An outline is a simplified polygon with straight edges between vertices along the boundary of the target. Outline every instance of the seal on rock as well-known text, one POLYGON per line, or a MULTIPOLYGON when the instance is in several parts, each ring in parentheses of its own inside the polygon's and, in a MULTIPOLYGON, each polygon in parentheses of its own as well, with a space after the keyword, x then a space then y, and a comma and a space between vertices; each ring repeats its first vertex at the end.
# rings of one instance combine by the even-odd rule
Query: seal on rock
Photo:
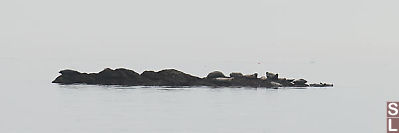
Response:
POLYGON ((214 72, 209 73, 206 78, 208 79, 221 78, 226 78, 226 77, 222 72, 218 71, 214 71, 214 72))
POLYGON ((275 74, 270 72, 266 72, 266 75, 267 79, 272 80, 278 80, 278 74, 275 74))

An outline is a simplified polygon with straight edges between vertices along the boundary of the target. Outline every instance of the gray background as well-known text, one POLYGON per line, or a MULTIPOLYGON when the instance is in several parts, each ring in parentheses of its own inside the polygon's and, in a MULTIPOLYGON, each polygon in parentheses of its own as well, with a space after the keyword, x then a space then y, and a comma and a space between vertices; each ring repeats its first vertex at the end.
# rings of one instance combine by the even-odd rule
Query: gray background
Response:
MULTIPOLYGON (((267 70, 281 73, 296 77, 307 76, 308 71, 314 71, 332 74, 339 72, 362 74, 356 69, 369 67, 369 71, 393 70, 394 66, 399 66, 395 63, 399 31, 398 0, 375 1, 371 0, 339 0, 329 1, 307 0, 298 1, 294 0, 281 0, 277 1, 267 0, 211 0, 191 1, 177 0, 125 1, 121 0, 111 1, 98 0, 94 1, 86 0, 52 1, 39 0, 33 1, 24 0, 18 1, 11 1, 5 0, 0 2, 0 54, 0 60, 15 59, 24 59, 38 62, 51 62, 55 64, 68 62, 64 65, 59 65, 57 69, 69 68, 92 72, 100 71, 105 67, 127 67, 140 72, 144 70, 157 70, 165 68, 177 68, 196 75, 205 76, 207 72, 217 69, 225 72, 238 71, 249 73, 256 72, 263 73, 267 70), (322 64, 323 66, 314 67, 310 64, 322 64), (82 63, 90 65, 83 67, 82 63)), ((314 79, 330 80, 331 74, 314 79)))
POLYGON ((98 0, 71 0, 65 1, 43 0, 1 0, 0 5, 0 104, 0 131, 9 133, 16 132, 132 132, 323 132, 381 132, 386 128, 385 109, 385 101, 398 101, 398 90, 396 86, 398 72, 399 0, 335 0, 331 1, 309 0, 203 0, 199 1, 175 0, 148 0, 142 1, 114 0, 110 1, 98 0), (325 82, 334 83, 335 88, 323 89, 292 90, 288 89, 276 90, 194 89, 190 91, 165 92, 155 89, 137 89, 123 90, 100 86, 60 86, 50 83, 57 75, 59 70, 68 68, 86 72, 98 72, 107 67, 115 68, 123 67, 132 69, 140 73, 145 70, 160 70, 166 68, 175 68, 194 75, 203 76, 216 69, 227 73, 237 71, 248 73, 258 72, 261 76, 267 71, 280 73, 283 77, 304 78, 312 82, 325 82))

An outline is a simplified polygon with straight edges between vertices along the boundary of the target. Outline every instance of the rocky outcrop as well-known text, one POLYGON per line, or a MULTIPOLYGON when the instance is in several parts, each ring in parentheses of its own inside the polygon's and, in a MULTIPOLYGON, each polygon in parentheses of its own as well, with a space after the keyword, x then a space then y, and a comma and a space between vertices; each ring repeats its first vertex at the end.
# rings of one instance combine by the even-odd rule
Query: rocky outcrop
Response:
POLYGON ((113 70, 108 68, 98 73, 82 73, 72 70, 64 70, 60 71, 61 75, 54 80, 53 83, 68 84, 89 84, 108 85, 127 85, 131 86, 140 85, 149 81, 144 78, 137 73, 131 70, 124 69, 122 68, 113 70))
POLYGON ((293 80, 295 79, 278 78, 278 74, 275 74, 267 72, 266 75, 259 78, 257 73, 248 75, 245 75, 241 73, 231 73, 227 78, 223 73, 219 71, 211 72, 204 78, 197 77, 174 69, 167 69, 156 72, 154 71, 145 71, 140 74, 134 71, 122 68, 116 69, 115 70, 107 68, 102 71, 98 73, 82 73, 77 71, 71 70, 64 70, 60 71, 61 75, 56 78, 52 83, 65 84, 79 84, 102 85, 111 85, 134 86, 199 86, 222 87, 262 87, 267 88, 290 87, 327 87, 334 86, 331 84, 322 83, 318 84, 307 84, 307 81, 303 79, 293 80))
POLYGON ((200 78, 190 75, 174 69, 168 69, 157 72, 151 71, 146 71, 141 74, 142 77, 148 81, 140 85, 153 86, 198 86, 201 80, 200 78))
POLYGON ((214 72, 209 73, 206 78, 208 79, 219 78, 225 78, 226 77, 222 72, 218 71, 214 71, 214 72))
POLYGON ((232 72, 234 73, 230 73, 230 77, 236 78, 239 77, 237 78, 242 77, 245 76, 241 73, 237 72, 232 72))

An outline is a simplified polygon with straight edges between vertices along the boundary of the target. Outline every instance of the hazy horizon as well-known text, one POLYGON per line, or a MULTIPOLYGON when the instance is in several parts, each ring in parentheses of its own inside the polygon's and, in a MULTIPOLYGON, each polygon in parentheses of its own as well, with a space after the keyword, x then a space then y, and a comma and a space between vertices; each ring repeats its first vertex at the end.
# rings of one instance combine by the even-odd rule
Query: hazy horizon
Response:
POLYGON ((138 71, 151 70, 157 70, 165 68, 177 68, 202 76, 213 70, 220 70, 226 73, 233 71, 241 71, 245 73, 272 71, 295 76, 300 76, 311 70, 304 70, 316 63, 329 65, 346 64, 349 70, 342 68, 311 68, 318 73, 332 70, 342 72, 349 72, 361 66, 378 65, 386 70, 395 68, 399 64, 392 62, 398 55, 396 51, 398 42, 399 18, 397 5, 398 1, 343 0, 335 1, 318 1, 314 0, 296 1, 291 0, 277 1, 266 0, 234 1, 221 0, 205 1, 184 1, 180 0, 164 1, 157 0, 151 1, 96 1, 84 0, 63 2, 59 1, 24 1, 0 1, 1 20, 0 25, 0 60, 21 59, 36 61, 50 60, 59 65, 57 69, 69 68, 84 71, 95 72, 107 67, 115 68, 120 67, 130 68, 138 71), (84 68, 80 63, 94 64, 84 68))

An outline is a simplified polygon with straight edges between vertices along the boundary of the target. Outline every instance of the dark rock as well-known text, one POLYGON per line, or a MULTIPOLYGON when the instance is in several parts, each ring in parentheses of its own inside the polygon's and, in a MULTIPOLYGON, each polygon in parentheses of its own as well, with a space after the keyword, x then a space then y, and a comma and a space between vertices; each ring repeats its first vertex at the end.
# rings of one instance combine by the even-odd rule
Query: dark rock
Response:
POLYGON ((311 84, 308 86, 313 87, 333 87, 333 84, 321 83, 317 84, 311 84))
POLYGON ((62 75, 56 78, 52 83, 69 84, 87 84, 94 83, 95 78, 94 78, 89 74, 85 73, 81 73, 73 70, 63 70, 58 73, 61 73, 62 75))
POLYGON ((264 80, 251 78, 232 78, 234 79, 230 82, 231 84, 231 86, 248 87, 263 87, 270 88, 274 86, 269 82, 264 80))
POLYGON ((162 83, 161 85, 164 86, 194 86, 199 84, 197 82, 201 79, 198 77, 196 77, 189 74, 184 73, 180 71, 173 69, 167 69, 158 72, 159 76, 163 82, 162 83))
POLYGON ((232 72, 234 73, 230 73, 230 77, 232 77, 239 78, 245 76, 241 73, 237 72, 232 72))
POLYGON ((157 72, 153 71, 145 71, 140 75, 142 76, 149 79, 154 80, 161 80, 161 76, 160 78, 159 75, 157 72))
POLYGON ((144 81, 141 76, 137 73, 131 70, 121 68, 113 70, 109 68, 107 68, 97 74, 96 77, 96 81, 98 84, 111 85, 139 85, 144 82, 144 81))
POLYGON ((310 85, 305 84, 308 82, 306 80, 302 79, 297 79, 299 80, 295 80, 293 81, 294 85, 294 86, 299 87, 306 87, 310 85))
POLYGON ((214 72, 209 73, 206 78, 210 79, 217 78, 225 78, 226 77, 222 72, 218 71, 214 71, 214 72))
POLYGON ((299 80, 294 80, 293 83, 296 84, 306 84, 308 82, 306 80, 302 79, 297 79, 299 80))
POLYGON ((60 73, 64 75, 77 75, 82 73, 76 71, 67 69, 68 70, 63 70, 58 73, 60 73))
MULTIPOLYGON (((98 73, 81 73, 77 71, 71 70, 64 70, 60 71, 61 75, 56 78, 52 83, 67 84, 82 84, 105 85, 113 85, 136 86, 168 86, 172 87, 187 86, 201 86, 224 87, 263 87, 267 88, 290 87, 305 87, 309 86, 306 80, 302 79, 295 80, 291 79, 282 78, 278 78, 278 74, 267 73, 268 77, 266 78, 259 78, 257 73, 249 75, 244 75, 240 73, 231 73, 230 77, 226 77, 222 72, 216 71, 208 74, 208 76, 204 78, 200 78, 174 69, 170 69, 162 70, 157 72, 153 71, 144 71, 143 73, 139 74, 131 70, 120 68, 115 70, 107 68, 102 71, 98 73)), ((311 87, 325 87, 332 86, 332 84, 321 83, 319 84, 310 84, 311 87)))
POLYGON ((151 81, 144 83, 144 85, 155 86, 182 86, 199 85, 198 81, 201 80, 199 77, 196 77, 182 72, 174 69, 168 69, 157 72, 151 71, 146 71, 141 74, 141 76, 151 81))

